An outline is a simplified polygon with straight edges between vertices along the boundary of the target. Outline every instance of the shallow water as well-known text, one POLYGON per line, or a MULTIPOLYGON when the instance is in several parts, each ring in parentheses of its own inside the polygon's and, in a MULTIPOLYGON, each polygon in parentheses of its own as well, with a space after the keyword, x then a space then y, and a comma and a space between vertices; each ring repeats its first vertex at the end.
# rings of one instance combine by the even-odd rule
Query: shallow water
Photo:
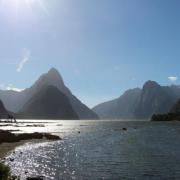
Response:
POLYGON ((25 127, 29 124, 40 124, 44 121, 28 121, 26 125, 23 124, 24 127, 2 127, 6 129, 18 129, 22 132, 33 132, 37 131, 44 132, 51 132, 59 135, 64 138, 62 141, 41 143, 42 144, 27 144, 16 149, 14 153, 7 158, 14 158, 14 162, 8 162, 12 169, 13 174, 21 175, 21 179, 25 179, 27 176, 36 175, 41 175, 45 176, 45 179, 55 179, 59 180, 64 179, 90 180, 103 179, 135 179, 139 180, 170 179, 180 179, 180 123, 176 122, 134 122, 130 121, 126 122, 120 121, 45 121, 45 122, 45 127, 25 127), (123 127, 127 127, 127 131, 122 130, 123 127))

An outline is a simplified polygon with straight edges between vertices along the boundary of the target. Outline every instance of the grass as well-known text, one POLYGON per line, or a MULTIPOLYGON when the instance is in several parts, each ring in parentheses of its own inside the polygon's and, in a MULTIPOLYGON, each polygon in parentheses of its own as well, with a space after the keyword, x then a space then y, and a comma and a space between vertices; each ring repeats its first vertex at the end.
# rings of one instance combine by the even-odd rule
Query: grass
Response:
POLYGON ((10 176, 10 168, 8 166, 1 163, 0 164, 0 180, 8 180, 10 176))

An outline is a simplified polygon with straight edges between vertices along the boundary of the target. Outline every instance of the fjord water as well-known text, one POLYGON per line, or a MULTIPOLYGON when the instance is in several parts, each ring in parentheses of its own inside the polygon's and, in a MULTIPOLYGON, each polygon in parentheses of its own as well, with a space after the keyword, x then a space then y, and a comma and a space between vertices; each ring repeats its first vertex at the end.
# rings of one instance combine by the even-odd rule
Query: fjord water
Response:
POLYGON ((47 179, 55 179, 59 180, 64 179, 90 180, 103 179, 136 179, 140 180, 153 179, 180 179, 180 135, 180 123, 176 122, 158 122, 136 121, 37 121, 30 122, 40 124, 44 122, 46 127, 13 127, 24 132, 40 131, 41 132, 49 132, 60 135, 63 139, 62 141, 51 142, 47 142, 36 144, 29 144, 16 148, 15 153, 8 155, 15 160, 8 163, 12 169, 13 174, 21 175, 21 179, 25 179, 27 176, 42 175, 47 179), (122 128, 127 128, 127 130, 123 130, 122 128))

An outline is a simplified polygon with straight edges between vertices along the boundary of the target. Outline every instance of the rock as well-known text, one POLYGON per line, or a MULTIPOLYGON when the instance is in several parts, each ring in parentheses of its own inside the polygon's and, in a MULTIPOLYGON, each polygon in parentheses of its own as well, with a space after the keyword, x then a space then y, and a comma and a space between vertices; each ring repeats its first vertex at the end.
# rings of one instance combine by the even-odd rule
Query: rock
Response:
POLYGON ((61 138, 59 136, 53 135, 46 133, 25 133, 16 135, 10 132, 4 130, 0 130, 0 143, 9 142, 7 143, 14 142, 18 142, 22 140, 40 139, 44 139, 44 138, 48 140, 61 140, 61 138))
POLYGON ((43 180, 45 178, 42 176, 39 176, 35 177, 27 177, 27 180, 43 180))
POLYGON ((45 132, 44 137, 48 140, 63 140, 58 136, 54 135, 46 133, 45 132))
POLYGON ((122 128, 122 130, 127 131, 127 128, 122 128))
POLYGON ((9 161, 13 162, 14 160, 14 158, 10 158, 9 161))
POLYGON ((20 180, 20 177, 18 176, 13 175, 15 176, 11 176, 10 180, 20 180))

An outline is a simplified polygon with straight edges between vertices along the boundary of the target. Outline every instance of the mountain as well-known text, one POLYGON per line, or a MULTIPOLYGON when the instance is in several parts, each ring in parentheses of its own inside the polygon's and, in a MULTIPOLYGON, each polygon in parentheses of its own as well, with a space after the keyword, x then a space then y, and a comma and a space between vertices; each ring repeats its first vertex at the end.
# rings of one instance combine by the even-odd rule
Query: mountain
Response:
POLYGON ((92 109, 103 119, 119 119, 123 118, 144 119, 149 119, 154 114, 161 114, 169 112, 174 103, 180 98, 180 87, 178 86, 160 86, 157 82, 153 81, 148 81, 144 84, 142 89, 134 89, 126 91, 120 98, 110 101, 104 103, 96 106, 92 109))
POLYGON ((171 108, 170 113, 179 113, 180 115, 180 99, 174 104, 175 105, 171 107, 173 108, 171 108))
POLYGON ((133 118, 134 116, 134 114, 133 114, 138 100, 141 92, 141 89, 137 88, 133 89, 131 89, 126 91, 123 95, 118 98, 114 100, 103 103, 98 105, 93 108, 93 111, 96 112, 101 119, 114 119, 129 118, 133 118))
POLYGON ((8 112, 5 108, 2 101, 0 99, 0 119, 3 119, 8 117, 8 112))
POLYGON ((165 113, 169 111, 172 106, 175 102, 175 96, 171 88, 167 89, 167 87, 160 86, 159 84, 153 81, 149 81, 145 83, 143 87, 139 101, 135 109, 134 116, 135 118, 139 118, 143 119, 146 118, 150 118, 153 114, 160 113, 165 113))
POLYGON ((68 99, 65 94, 64 94, 54 86, 46 86, 41 89, 35 94, 33 96, 24 106, 21 110, 20 113, 21 117, 30 119, 34 118, 41 119, 79 119, 78 116, 73 109, 68 99))
POLYGON ((47 86, 54 86, 67 96, 67 97, 71 104, 73 109, 77 114, 80 119, 98 119, 98 116, 91 110, 73 95, 70 90, 66 87, 61 76, 58 71, 54 68, 53 68, 49 70, 49 72, 42 75, 40 77, 31 87, 24 90, 20 92, 1 90, 0 91, 0 97, 5 105, 5 107, 9 110, 13 112, 19 112, 28 101, 38 92, 43 88, 47 86))
POLYGON ((153 114, 151 118, 151 121, 180 121, 180 98, 172 107, 170 111, 168 113, 160 114, 153 114))

